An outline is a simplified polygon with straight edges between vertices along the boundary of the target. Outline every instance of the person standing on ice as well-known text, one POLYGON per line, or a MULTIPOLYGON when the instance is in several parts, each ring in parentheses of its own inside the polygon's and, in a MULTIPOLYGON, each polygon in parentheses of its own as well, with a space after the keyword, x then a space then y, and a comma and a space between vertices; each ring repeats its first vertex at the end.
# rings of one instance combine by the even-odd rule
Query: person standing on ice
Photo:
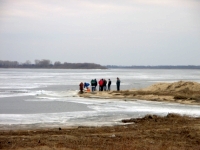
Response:
POLYGON ((107 82, 105 78, 103 81, 103 90, 106 91, 107 89, 107 82))
POLYGON ((96 91, 95 90, 95 80, 93 79, 91 80, 91 84, 92 92, 96 91))
POLYGON ((116 86, 117 84, 117 91, 120 91, 120 80, 117 76, 116 86))
POLYGON ((108 91, 112 90, 110 88, 111 84, 111 80, 109 78, 108 83, 108 91))
POLYGON ((100 79, 99 82, 99 91, 103 91, 103 83, 104 83, 103 79, 100 79))
POLYGON ((97 80, 95 78, 95 92, 96 90, 97 84, 97 80))
POLYGON ((84 86, 82 82, 79 84, 80 89, 80 93, 83 93, 83 86, 84 86))

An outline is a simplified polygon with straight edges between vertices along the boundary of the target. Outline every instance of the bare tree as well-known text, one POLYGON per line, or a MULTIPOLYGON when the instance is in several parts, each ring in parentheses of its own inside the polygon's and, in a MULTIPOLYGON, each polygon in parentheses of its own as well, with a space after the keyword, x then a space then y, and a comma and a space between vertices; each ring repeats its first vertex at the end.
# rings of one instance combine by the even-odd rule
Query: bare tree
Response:
POLYGON ((60 67, 62 65, 60 61, 56 61, 54 64, 54 67, 60 67))
POLYGON ((36 59, 35 61, 35 65, 39 65, 40 62, 41 61, 36 59))
POLYGON ((31 61, 30 60, 26 60, 25 64, 27 65, 31 65, 31 61))
POLYGON ((18 67, 19 63, 16 61, 11 61, 5 60, 7 61, 0 61, 0 66, 6 68, 14 68, 18 67))
POLYGON ((51 62, 52 61, 44 59, 40 61, 40 66, 45 67, 50 66, 51 62))

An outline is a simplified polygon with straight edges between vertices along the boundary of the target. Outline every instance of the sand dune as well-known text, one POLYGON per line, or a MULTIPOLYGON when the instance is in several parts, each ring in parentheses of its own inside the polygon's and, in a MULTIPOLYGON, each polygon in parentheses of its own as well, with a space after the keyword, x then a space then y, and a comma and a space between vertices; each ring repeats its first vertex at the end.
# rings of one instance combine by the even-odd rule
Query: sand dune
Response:
POLYGON ((160 92, 169 91, 167 92, 172 91, 176 92, 185 91, 192 91, 197 92, 195 91, 200 91, 200 84, 196 82, 184 81, 178 81, 180 82, 168 83, 161 83, 155 84, 146 88, 142 89, 144 91, 152 91, 160 92))
POLYGON ((78 94, 82 97, 93 98, 101 98, 106 99, 104 98, 112 99, 131 100, 139 99, 142 100, 161 101, 175 102, 177 103, 190 104, 199 105, 200 103, 200 83, 188 81, 178 81, 180 82, 168 83, 159 83, 155 84, 143 89, 133 90, 132 89, 124 91, 105 91, 101 92, 97 91, 93 92, 86 92, 82 94, 78 94))

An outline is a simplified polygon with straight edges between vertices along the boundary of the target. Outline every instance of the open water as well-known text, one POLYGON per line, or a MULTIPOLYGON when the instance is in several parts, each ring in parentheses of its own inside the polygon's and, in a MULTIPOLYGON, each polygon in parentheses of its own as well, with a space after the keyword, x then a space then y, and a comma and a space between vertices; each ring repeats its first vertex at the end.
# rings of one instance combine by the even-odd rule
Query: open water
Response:
POLYGON ((87 126, 95 126, 114 125, 121 124, 121 119, 142 117, 147 114, 167 115, 169 113, 177 113, 183 115, 187 115, 195 117, 200 116, 200 106, 195 106, 176 104, 161 102, 153 102, 136 100, 134 101, 124 101, 104 99, 93 99, 81 98, 77 96, 80 82, 90 82, 90 80, 95 78, 98 80, 102 78, 111 79, 112 83, 111 90, 116 90, 116 78, 119 77, 121 81, 121 89, 125 90, 128 89, 136 89, 143 88, 158 82, 173 82, 182 80, 185 81, 193 81, 200 82, 200 70, 186 70, 138 69, 119 69, 97 70, 81 70, 53 69, 0 69, 0 129, 9 129, 29 127, 34 127, 38 128, 47 127, 56 127, 87 126))

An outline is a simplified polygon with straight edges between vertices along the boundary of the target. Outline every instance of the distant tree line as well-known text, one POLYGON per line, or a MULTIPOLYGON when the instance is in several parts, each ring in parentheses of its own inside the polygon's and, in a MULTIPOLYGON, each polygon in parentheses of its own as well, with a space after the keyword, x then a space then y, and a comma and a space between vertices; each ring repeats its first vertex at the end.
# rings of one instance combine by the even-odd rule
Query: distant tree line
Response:
POLYGON ((35 60, 35 64, 31 63, 31 61, 27 60, 26 62, 22 63, 20 63, 16 61, 11 61, 5 60, 7 61, 1 60, 0 61, 0 68, 40 68, 57 69, 108 69, 104 66, 102 66, 98 64, 92 63, 68 63, 66 62, 62 63, 59 61, 55 61, 57 62, 53 63, 49 60, 45 59, 41 60, 35 60))
POLYGON ((46 59, 38 60, 36 58, 35 63, 30 63, 32 62, 28 60, 23 63, 20 63, 16 61, 0 60, 0 68, 39 68, 58 69, 200 69, 200 66, 190 65, 180 65, 174 66, 170 65, 146 66, 122 66, 112 65, 102 66, 98 64, 92 63, 70 63, 66 62, 62 63, 59 61, 57 61, 53 63, 49 60, 46 59))
POLYGON ((108 65, 104 67, 107 67, 105 68, 112 69, 200 69, 200 66, 192 65, 180 65, 174 66, 170 65, 150 66, 120 66, 112 65, 108 65))

